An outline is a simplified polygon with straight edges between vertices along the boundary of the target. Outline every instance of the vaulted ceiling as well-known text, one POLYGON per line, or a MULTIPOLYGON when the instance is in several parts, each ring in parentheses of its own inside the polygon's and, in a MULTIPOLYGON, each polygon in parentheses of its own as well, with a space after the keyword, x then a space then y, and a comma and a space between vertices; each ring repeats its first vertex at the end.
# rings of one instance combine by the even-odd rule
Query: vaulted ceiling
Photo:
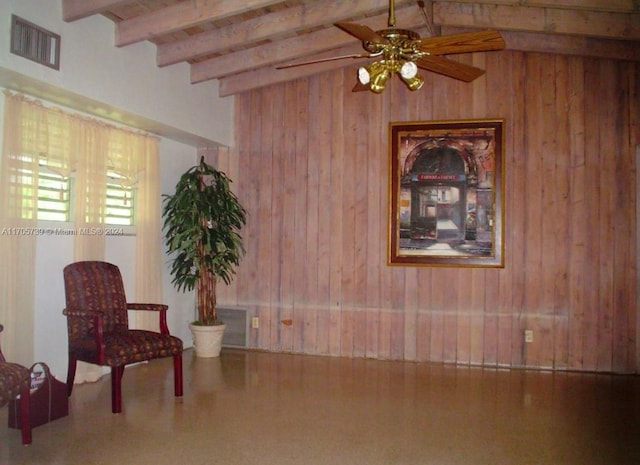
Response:
MULTIPOLYGON (((361 42, 333 25, 340 20, 366 24, 375 30, 387 28, 389 0, 62 0, 63 19, 69 22, 95 15, 104 15, 115 23, 114 46, 121 47, 148 40, 157 46, 157 66, 162 67, 184 62, 189 63, 192 84, 218 78, 221 97, 259 87, 346 66, 356 67, 364 59, 343 59, 281 69, 275 66, 363 52, 361 42)), ((429 30, 441 35, 491 28, 502 34, 508 50, 545 52, 640 61, 640 0, 455 0, 395 0, 396 26, 413 30, 426 37, 429 30)))

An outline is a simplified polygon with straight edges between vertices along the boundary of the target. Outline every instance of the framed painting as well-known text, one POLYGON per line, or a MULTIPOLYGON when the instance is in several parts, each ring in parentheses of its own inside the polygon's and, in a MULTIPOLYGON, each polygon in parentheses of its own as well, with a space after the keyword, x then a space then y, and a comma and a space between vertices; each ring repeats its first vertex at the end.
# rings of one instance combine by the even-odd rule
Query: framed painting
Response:
POLYGON ((504 210, 503 206, 504 188, 504 121, 497 119, 422 122, 392 122, 389 126, 390 173, 388 263, 393 265, 455 266, 466 267, 504 267, 504 210))

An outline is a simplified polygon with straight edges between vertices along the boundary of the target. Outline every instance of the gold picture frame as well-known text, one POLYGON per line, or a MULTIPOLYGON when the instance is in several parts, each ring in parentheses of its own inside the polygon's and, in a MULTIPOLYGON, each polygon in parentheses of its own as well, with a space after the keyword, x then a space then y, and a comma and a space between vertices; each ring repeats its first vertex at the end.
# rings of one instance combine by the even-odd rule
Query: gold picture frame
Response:
POLYGON ((498 119, 480 120, 436 121, 428 122, 390 122, 389 127, 390 174, 388 264, 395 265, 451 266, 466 267, 504 267, 504 120, 498 119))

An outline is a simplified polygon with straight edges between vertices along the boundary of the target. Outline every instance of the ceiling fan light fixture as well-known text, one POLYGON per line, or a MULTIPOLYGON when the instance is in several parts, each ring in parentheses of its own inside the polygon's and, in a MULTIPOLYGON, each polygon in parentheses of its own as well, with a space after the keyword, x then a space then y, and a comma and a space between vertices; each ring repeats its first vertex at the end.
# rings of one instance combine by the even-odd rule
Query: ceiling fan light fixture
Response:
POLYGON ((376 77, 387 70, 387 67, 384 61, 377 61, 379 62, 374 62, 366 66, 360 67, 358 70, 358 81, 363 85, 369 85, 371 81, 375 80, 376 77))
POLYGON ((382 70, 373 76, 371 80, 370 87, 371 91, 376 93, 380 93, 385 90, 386 81, 390 78, 390 73, 387 69, 383 68, 382 70))
POLYGON ((417 75, 418 69, 417 65, 413 62, 411 61, 407 61, 401 66, 400 70, 400 74, 402 78, 406 80, 414 78, 417 75))
POLYGON ((358 69, 358 80, 361 84, 366 85, 370 83, 371 77, 369 70, 365 67, 363 66, 358 69))
POLYGON ((391 75, 392 68, 390 68, 389 64, 383 60, 358 68, 358 80, 361 85, 366 86, 372 91, 378 93, 382 92, 384 89, 387 81, 391 75))
POLYGON ((424 83, 424 79, 420 76, 417 74, 410 78, 405 78, 404 76, 400 76, 410 90, 413 91, 419 90, 423 85, 424 83))
POLYGON ((392 61, 381 60, 359 68, 357 77, 360 85, 365 86, 370 90, 376 93, 380 93, 384 91, 386 83, 393 73, 397 73, 410 90, 414 91, 420 89, 424 83, 424 79, 418 75, 418 68, 416 64, 410 61, 405 61, 401 66, 399 61, 391 60, 392 61))

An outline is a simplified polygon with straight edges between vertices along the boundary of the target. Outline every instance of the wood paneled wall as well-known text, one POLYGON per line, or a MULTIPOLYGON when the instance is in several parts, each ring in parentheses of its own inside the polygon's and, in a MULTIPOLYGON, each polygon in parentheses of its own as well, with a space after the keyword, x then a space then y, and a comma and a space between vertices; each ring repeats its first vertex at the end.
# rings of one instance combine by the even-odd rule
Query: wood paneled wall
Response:
POLYGON ((247 253, 233 283, 220 291, 220 302, 248 308, 260 320, 260 328, 250 330, 250 347, 268 350, 339 356, 450 362, 475 365, 629 372, 639 372, 637 330, 638 310, 637 283, 636 152, 640 139, 640 63, 504 51, 462 57, 466 62, 487 69, 486 75, 469 84, 427 73, 423 89, 412 93, 394 76, 383 94, 351 93, 356 77, 352 67, 236 96, 236 146, 219 163, 236 179, 235 187, 250 216, 244 234, 247 253), (501 269, 401 267, 387 265, 388 187, 388 125, 389 121, 468 119, 504 118, 506 123, 505 267, 501 269), (523 330, 534 330, 534 342, 524 343, 523 330))

